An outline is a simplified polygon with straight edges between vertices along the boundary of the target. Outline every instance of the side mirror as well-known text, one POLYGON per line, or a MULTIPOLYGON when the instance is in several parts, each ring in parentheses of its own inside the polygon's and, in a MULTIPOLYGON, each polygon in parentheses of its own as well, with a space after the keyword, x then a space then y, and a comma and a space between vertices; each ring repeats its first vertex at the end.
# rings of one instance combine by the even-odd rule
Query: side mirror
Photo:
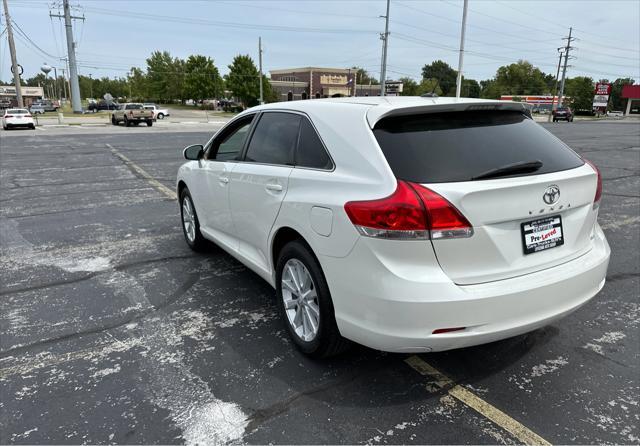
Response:
POLYGON ((196 145, 191 145, 186 147, 183 151, 184 158, 188 160, 198 160, 203 157, 204 151, 203 145, 199 144, 194 144, 196 145))

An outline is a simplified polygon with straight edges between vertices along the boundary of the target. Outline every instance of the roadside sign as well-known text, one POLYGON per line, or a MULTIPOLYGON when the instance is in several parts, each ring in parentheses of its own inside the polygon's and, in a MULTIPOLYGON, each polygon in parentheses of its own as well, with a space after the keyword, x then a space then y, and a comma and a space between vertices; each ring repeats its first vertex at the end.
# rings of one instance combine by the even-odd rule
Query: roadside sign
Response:
POLYGON ((593 104, 593 108, 607 107, 611 91, 611 84, 605 83, 597 83, 594 94, 593 104))

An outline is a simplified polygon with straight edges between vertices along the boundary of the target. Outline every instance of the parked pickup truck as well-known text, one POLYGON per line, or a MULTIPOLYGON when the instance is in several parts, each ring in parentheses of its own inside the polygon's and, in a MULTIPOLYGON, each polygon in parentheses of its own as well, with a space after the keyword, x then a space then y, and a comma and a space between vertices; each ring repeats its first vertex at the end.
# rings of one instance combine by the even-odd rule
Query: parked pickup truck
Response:
POLYGON ((166 117, 170 116, 168 109, 161 108, 154 104, 144 104, 144 108, 150 110, 152 110, 156 119, 161 120, 165 118, 166 117))
POLYGON ((153 125, 154 117, 154 113, 152 110, 148 110, 144 108, 143 104, 139 103, 124 103, 118 110, 114 110, 111 116, 111 121, 113 125, 119 125, 119 123, 123 122, 125 126, 138 125, 142 122, 145 122, 149 127, 153 125))

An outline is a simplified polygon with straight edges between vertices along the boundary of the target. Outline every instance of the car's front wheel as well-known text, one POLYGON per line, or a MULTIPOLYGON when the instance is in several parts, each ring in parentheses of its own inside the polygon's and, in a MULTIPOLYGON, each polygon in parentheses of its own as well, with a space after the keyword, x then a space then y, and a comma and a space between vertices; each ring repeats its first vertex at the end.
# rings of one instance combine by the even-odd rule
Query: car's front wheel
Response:
POLYGON ((291 338, 300 351, 312 357, 326 357, 335 355, 345 350, 349 347, 349 342, 340 335, 335 319, 334 310, 329 289, 320 265, 307 244, 300 240, 295 240, 285 245, 280 252, 276 267, 276 290, 278 303, 282 317, 291 338))
POLYGON ((199 221, 192 198, 187 187, 185 187, 180 194, 180 203, 182 222, 183 232, 187 243, 192 250, 201 252, 206 250, 208 247, 208 242, 204 238, 200 232, 200 226, 199 221))

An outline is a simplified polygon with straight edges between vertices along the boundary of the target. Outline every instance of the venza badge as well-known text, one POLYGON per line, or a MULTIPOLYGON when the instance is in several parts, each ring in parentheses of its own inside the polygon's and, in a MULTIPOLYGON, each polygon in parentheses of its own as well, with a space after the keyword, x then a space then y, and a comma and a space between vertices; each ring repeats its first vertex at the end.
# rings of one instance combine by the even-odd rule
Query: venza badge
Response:
POLYGON ((551 205, 557 202, 560 196, 560 190, 558 186, 556 185, 550 185, 545 191, 543 195, 543 200, 546 204, 551 205))

